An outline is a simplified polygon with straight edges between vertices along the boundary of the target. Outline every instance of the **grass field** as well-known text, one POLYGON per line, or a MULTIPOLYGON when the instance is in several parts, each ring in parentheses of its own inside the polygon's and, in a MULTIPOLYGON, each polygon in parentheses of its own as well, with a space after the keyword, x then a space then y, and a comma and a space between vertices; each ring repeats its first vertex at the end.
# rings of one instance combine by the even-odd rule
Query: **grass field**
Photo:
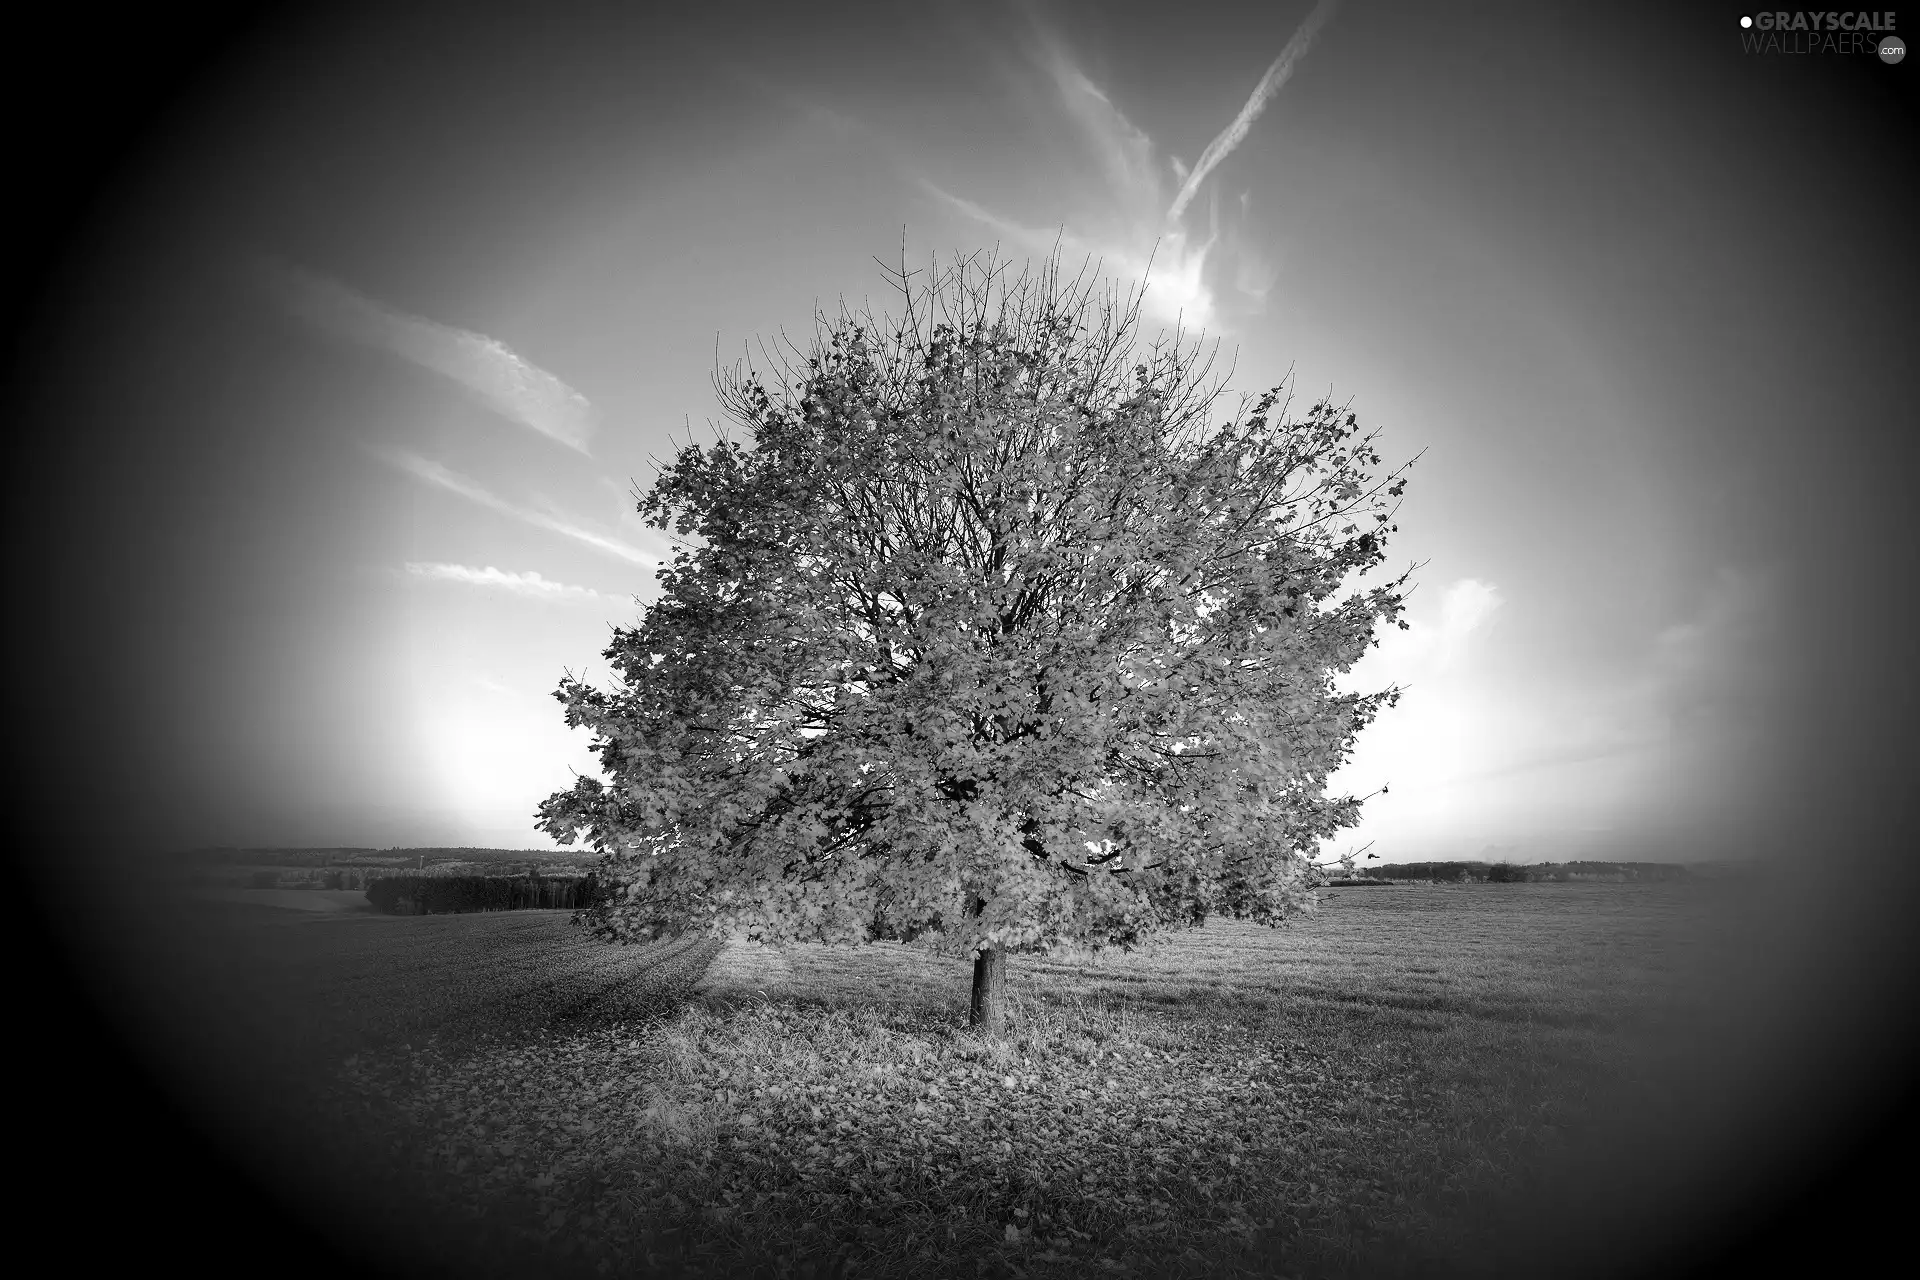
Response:
MULTIPOLYGON (((331 1082, 335 1124, 377 1134, 392 1183, 431 1200, 438 1230, 463 1244, 469 1270, 801 1275, 1527 1274, 1549 1257, 1560 1275, 1582 1270, 1565 1251, 1647 1205, 1608 1179, 1676 1189, 1689 1167, 1660 1144, 1696 1130, 1707 1044, 1726 1015, 1725 987, 1750 953, 1741 886, 1513 884, 1334 890, 1318 914, 1278 932, 1218 921, 1151 951, 1088 967, 1013 959, 1014 1032, 1004 1044, 984 1043, 964 1030, 968 965, 885 944, 852 951, 789 947, 774 961, 744 956, 682 999, 587 1022, 471 1019, 464 1033, 369 1040, 331 1082)), ((391 945, 421 948, 408 930, 465 921, 387 920, 391 945)), ((566 965, 617 964, 574 939, 566 965)), ((1657 1248, 1659 1223, 1634 1219, 1646 1247, 1657 1248)), ((1621 1241, 1588 1239, 1592 1262, 1621 1241)))

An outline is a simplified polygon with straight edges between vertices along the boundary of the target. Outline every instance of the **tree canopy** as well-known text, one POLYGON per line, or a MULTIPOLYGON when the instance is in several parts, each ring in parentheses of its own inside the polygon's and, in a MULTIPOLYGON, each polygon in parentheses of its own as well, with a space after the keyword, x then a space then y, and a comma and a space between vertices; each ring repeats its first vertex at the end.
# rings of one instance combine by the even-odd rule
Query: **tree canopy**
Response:
POLYGON ((1218 914, 1269 923, 1310 905, 1309 859, 1323 839, 1357 822, 1360 799, 1328 794, 1327 780, 1364 727, 1398 692, 1340 693, 1334 680, 1367 650, 1378 624, 1400 622, 1405 578, 1363 589, 1358 577, 1380 565, 1406 469, 1382 472, 1375 434, 1328 400, 1294 414, 1285 382, 1214 421, 1225 388, 1180 334, 1141 346, 1138 300, 1049 262, 1019 274, 978 256, 933 273, 891 272, 905 308, 897 321, 841 312, 767 376, 740 365, 714 379, 726 415, 745 432, 677 450, 639 506, 678 542, 654 603, 604 651, 616 680, 605 690, 568 676, 557 690, 570 726, 590 729, 606 781, 584 776, 540 805, 539 825, 565 845, 584 834, 602 854, 608 893, 589 921, 615 941, 697 929, 776 942, 905 939, 962 955, 1123 945, 1218 914))

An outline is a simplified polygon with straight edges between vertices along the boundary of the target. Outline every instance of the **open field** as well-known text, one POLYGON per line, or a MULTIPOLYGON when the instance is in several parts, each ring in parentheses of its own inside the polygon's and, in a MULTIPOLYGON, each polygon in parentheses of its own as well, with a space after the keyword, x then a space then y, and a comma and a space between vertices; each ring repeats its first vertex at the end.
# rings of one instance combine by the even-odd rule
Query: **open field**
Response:
POLYGON ((1085 966, 1012 958, 1013 1035, 996 1046, 965 1031, 968 965, 893 946, 764 950, 694 939, 621 950, 586 939, 561 911, 406 917, 262 905, 292 895, 129 897, 98 936, 113 939, 112 992, 192 1107, 193 1122, 363 1266, 460 1275, 1621 1275, 1741 1201, 1755 1204, 1828 1114, 1763 1078, 1779 1063, 1841 1083, 1835 1098, 1875 1087, 1848 1068, 1849 987, 1807 993, 1812 941, 1746 883, 1410 885, 1330 891, 1319 913, 1274 932, 1218 921, 1152 951, 1085 966))
POLYGON ((1333 890, 1319 914, 1277 932, 1218 921, 1151 952, 1086 966, 1012 959, 1015 1028, 1005 1045, 984 1044, 964 1030, 968 965, 884 944, 855 951, 730 949, 695 988, 713 944, 687 942, 621 952, 568 933, 564 914, 302 920, 252 926, 284 950, 280 967, 256 966, 256 986, 325 1010, 303 1053, 330 1066, 312 1085, 334 1152, 403 1217, 418 1250, 458 1258, 461 1273, 653 1272, 721 1275, 1477 1274, 1593 1271, 1631 1243, 1660 1248, 1659 1200, 1705 1215, 1713 1198, 1685 1181, 1717 1168, 1712 1043, 1734 1043, 1729 983, 1752 955, 1742 886, 1509 884, 1333 890))
MULTIPOLYGON (((448 1240, 395 1144, 398 1136, 377 1095, 339 1088, 343 1063, 434 1044, 465 1052, 542 1043, 610 1027, 633 1029, 657 1023, 681 1007, 719 944, 696 937, 627 950, 599 946, 571 927, 568 911, 536 911, 417 917, 297 909, 333 897, 321 891, 278 891, 214 896, 161 883, 101 902, 87 932, 67 941, 87 945, 94 956, 76 994, 98 1006, 143 1059, 139 1078, 123 1078, 116 1094, 153 1085, 154 1118, 126 1117, 121 1123, 203 1153, 156 1151, 160 1182, 125 1191, 142 1203, 173 1203, 184 1190, 163 1180, 201 1169, 213 1188, 265 1192, 262 1221, 234 1220, 213 1203, 161 1214, 164 1229, 180 1234, 155 1246, 193 1251, 210 1228, 226 1234, 312 1228, 370 1275, 389 1264, 410 1275, 446 1253, 448 1240)), ((78 1105, 119 1104, 82 1095, 78 1105)))

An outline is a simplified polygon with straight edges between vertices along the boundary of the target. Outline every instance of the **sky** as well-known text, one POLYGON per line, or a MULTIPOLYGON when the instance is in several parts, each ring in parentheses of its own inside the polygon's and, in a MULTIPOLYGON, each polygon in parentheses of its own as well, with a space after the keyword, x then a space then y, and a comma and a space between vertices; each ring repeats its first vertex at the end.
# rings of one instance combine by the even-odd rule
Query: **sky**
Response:
POLYGON ((8 548, 40 648, 20 686, 63 835, 166 848, 202 845, 546 847, 533 807, 595 762, 551 695, 566 671, 601 678, 609 628, 637 620, 666 544, 633 510, 659 459, 712 433, 714 369, 785 335, 804 343, 817 308, 892 306, 881 266, 993 249, 1016 261, 1061 251, 1148 286, 1146 321, 1217 340, 1236 392, 1292 381, 1304 403, 1331 392, 1414 466, 1390 561, 1418 565, 1407 621, 1345 679, 1350 688, 1405 687, 1334 784, 1370 798, 1362 828, 1327 846, 1388 859, 1714 858, 1844 847, 1844 817, 1886 792, 1913 699, 1899 632, 1914 561, 1897 491, 1911 424, 1898 385, 1912 358, 1911 62, 1742 52, 1737 11, 1348 4, 1037 4, 741 8, 713 21, 601 9, 358 9, 259 21, 167 93, 98 177, 90 214, 58 248, 23 402, 33 435, 8 548))

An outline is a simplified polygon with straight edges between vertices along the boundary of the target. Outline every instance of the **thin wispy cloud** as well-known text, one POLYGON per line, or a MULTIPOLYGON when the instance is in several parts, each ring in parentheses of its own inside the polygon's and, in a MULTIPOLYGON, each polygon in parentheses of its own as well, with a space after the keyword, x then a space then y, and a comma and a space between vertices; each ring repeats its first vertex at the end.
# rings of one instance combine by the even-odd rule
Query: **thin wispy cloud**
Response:
POLYGON ((1181 189, 1165 215, 1169 224, 1176 223, 1207 178, 1223 159, 1242 142, 1271 99, 1284 85, 1320 30, 1338 6, 1339 0, 1320 0, 1279 55, 1269 67, 1234 120, 1214 138, 1186 176, 1181 189))
MULTIPOLYGON (((1099 258, 1110 274, 1149 282, 1142 307, 1158 321, 1205 329, 1219 325, 1224 315, 1208 273, 1209 258, 1224 245, 1231 259, 1229 280, 1250 310, 1262 307, 1277 275, 1267 258, 1232 234, 1223 242, 1217 188, 1209 202, 1208 229, 1203 240, 1182 221, 1218 165, 1245 139, 1256 120, 1292 74, 1337 6, 1337 0, 1320 0, 1264 74, 1243 107, 1189 169, 1177 156, 1161 161, 1152 138, 1130 120, 1110 94, 1083 72, 1058 37, 1035 19, 1030 52, 1053 85, 1063 112, 1079 125, 1084 143, 1105 178, 1106 192, 1058 212, 1062 231, 1042 231, 1019 223, 923 178, 923 185, 959 213, 992 228, 1034 253, 1049 251, 1057 241, 1065 248, 1099 258), (1166 198, 1166 172, 1181 184, 1170 204, 1166 198), (1078 234, 1063 231, 1069 221, 1079 224, 1078 234)), ((1239 201, 1241 223, 1247 220, 1249 194, 1242 192, 1239 201)))
POLYGON ((975 202, 947 191, 929 180, 922 179, 921 184, 924 189, 957 211, 988 226, 1028 248, 1051 246, 1057 236, 1063 246, 1071 251, 1077 251, 1083 243, 1076 237, 1064 232, 1047 232, 1037 228, 1023 226, 992 212, 975 202))
POLYGON ((611 603, 615 598, 591 588, 547 579, 536 571, 518 573, 500 570, 490 565, 480 568, 455 563, 409 562, 404 565, 406 572, 415 577, 501 591, 532 599, 554 602, 611 603))
POLYGON ((1112 99, 1079 68, 1053 33, 1041 30, 1038 40, 1039 58, 1055 84, 1062 105, 1077 124, 1106 177, 1113 197, 1128 206, 1121 211, 1128 222, 1143 223, 1157 213, 1164 201, 1161 173, 1152 139, 1129 120, 1112 99))
POLYGON ((497 339, 393 309, 334 280, 290 264, 268 260, 257 266, 285 309, 334 338, 378 348, 465 386, 504 416, 584 454, 595 426, 594 412, 587 398, 551 373, 532 364, 497 339))
POLYGON ((1142 301, 1143 309, 1161 322, 1206 327, 1216 319, 1213 299, 1203 279, 1206 245, 1196 252, 1186 250, 1183 235, 1167 236, 1157 246, 1150 236, 1132 240, 1084 238, 1062 228, 1046 229, 1021 225, 923 179, 923 188, 961 214, 990 227, 1032 254, 1045 255, 1058 244, 1066 253, 1098 258, 1106 274, 1127 281, 1148 280, 1148 287, 1142 301))
POLYGON ((470 478, 452 471, 441 464, 403 451, 382 455, 391 464, 425 482, 532 526, 564 536, 635 564, 657 566, 662 562, 660 558, 622 541, 580 526, 560 517, 512 503, 500 497, 470 478))

